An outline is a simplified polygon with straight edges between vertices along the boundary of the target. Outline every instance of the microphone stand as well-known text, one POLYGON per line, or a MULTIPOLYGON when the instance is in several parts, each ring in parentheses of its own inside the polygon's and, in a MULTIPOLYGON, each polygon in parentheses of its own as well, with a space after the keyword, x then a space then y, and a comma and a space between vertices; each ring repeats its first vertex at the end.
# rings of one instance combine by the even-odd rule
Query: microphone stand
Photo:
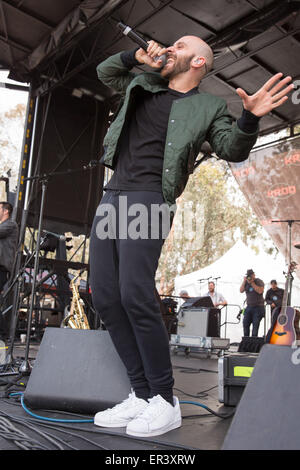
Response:
POLYGON ((48 178, 45 176, 41 178, 42 188, 42 195, 41 199, 39 221, 37 238, 36 245, 35 261, 34 266, 32 285, 30 302, 30 306, 29 313, 27 319, 27 329, 26 340, 25 357, 19 369, 20 373, 27 375, 31 372, 31 366, 29 362, 29 354, 30 336, 32 320, 33 310, 35 302, 36 296, 36 291, 35 293, 37 275, 39 267, 39 262, 40 246, 42 226, 44 209, 45 202, 45 198, 48 182, 48 178))
MULTIPOLYGON (((287 223, 288 225, 288 264, 290 268, 290 266, 292 261, 291 257, 292 243, 292 224, 296 222, 300 222, 300 220, 293 220, 289 219, 287 220, 273 220, 270 222, 275 223, 280 223, 278 222, 287 223)), ((292 288, 293 276, 290 276, 289 281, 289 290, 287 300, 287 306, 291 306, 291 298, 292 288)))
POLYGON ((203 279, 199 279, 198 281, 200 284, 200 297, 201 295, 201 283, 205 281, 210 281, 208 280, 212 278, 210 275, 210 277, 203 279))
MULTIPOLYGON (((30 337, 33 313, 35 303, 36 295, 37 276, 39 268, 39 257, 41 246, 41 236, 45 202, 47 188, 49 180, 52 176, 63 175, 70 175, 76 172, 94 169, 101 162, 93 160, 88 164, 79 169, 69 170, 62 172, 54 172, 52 173, 24 178, 24 181, 36 180, 42 183, 42 193, 40 207, 38 229, 36 245, 36 252, 31 256, 35 256, 34 271, 33 270, 30 306, 27 321, 27 331, 26 338, 25 357, 19 369, 19 372, 24 375, 29 375, 32 368, 29 361, 30 337)), ((14 310, 15 314, 12 318, 11 335, 11 343, 13 346, 17 320, 18 302, 21 286, 20 275, 18 274, 17 279, 19 279, 19 283, 14 302, 15 300, 14 310)), ((7 360, 11 360, 12 356, 12 348, 11 346, 7 360)), ((25 271, 25 266, 22 271, 25 271)))
MULTIPOLYGON (((4 294, 3 301, 18 281, 18 285, 15 294, 14 300, 12 305, 5 310, 2 314, 3 315, 10 309, 12 308, 11 322, 10 329, 10 336, 9 345, 5 361, 6 366, 13 364, 13 356, 12 354, 14 346, 15 334, 17 324, 19 304, 20 304, 20 297, 22 282, 22 277, 25 273, 28 266, 32 259, 36 254, 35 250, 30 256, 26 262, 24 266, 17 274, 9 287, 4 294)), ((5 373, 5 375, 19 374, 18 372, 14 373, 5 373)), ((2 375, 0 372, 0 376, 2 375)))
POLYGON ((219 278, 220 280, 221 276, 213 278, 212 278, 215 283, 215 290, 217 293, 217 282, 219 278))

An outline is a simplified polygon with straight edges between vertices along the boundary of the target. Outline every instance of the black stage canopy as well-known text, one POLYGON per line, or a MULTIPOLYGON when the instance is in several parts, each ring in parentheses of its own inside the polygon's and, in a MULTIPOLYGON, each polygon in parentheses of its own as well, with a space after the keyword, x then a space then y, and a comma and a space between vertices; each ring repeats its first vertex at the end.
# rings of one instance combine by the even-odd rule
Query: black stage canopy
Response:
MULTIPOLYGON (((89 163, 100 159, 102 140, 108 125, 109 112, 115 108, 119 97, 97 80, 95 66, 110 55, 124 49, 135 47, 131 40, 123 36, 116 26, 119 21, 129 25, 147 39, 152 38, 165 45, 171 44, 180 37, 187 34, 198 35, 210 44, 215 54, 215 67, 202 81, 199 89, 225 98, 233 115, 239 117, 243 104, 234 89, 241 87, 250 94, 257 90, 270 76, 279 71, 292 76, 294 81, 300 78, 300 1, 272 0, 99 0, 0 0, 0 67, 10 70, 10 78, 30 84, 30 104, 27 117, 33 118, 34 126, 27 119, 28 135, 34 136, 27 146, 25 134, 18 192, 19 217, 24 207, 26 176, 78 170, 68 174, 54 175, 49 179, 45 207, 45 228, 87 234, 102 191, 103 181, 103 167, 89 163)), ((261 133, 266 134, 300 122, 299 106, 290 101, 261 120, 261 133)), ((32 225, 37 225, 40 203, 40 182, 34 181, 31 186, 28 222, 32 225)))

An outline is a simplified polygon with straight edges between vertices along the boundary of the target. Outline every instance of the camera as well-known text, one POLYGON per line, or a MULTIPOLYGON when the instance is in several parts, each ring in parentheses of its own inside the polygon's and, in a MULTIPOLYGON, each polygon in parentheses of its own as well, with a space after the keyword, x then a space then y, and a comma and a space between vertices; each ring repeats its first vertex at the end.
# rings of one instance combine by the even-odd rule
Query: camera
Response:
POLYGON ((252 280, 252 276, 254 273, 255 272, 251 269, 248 269, 246 275, 246 277, 247 281, 251 281, 252 280))

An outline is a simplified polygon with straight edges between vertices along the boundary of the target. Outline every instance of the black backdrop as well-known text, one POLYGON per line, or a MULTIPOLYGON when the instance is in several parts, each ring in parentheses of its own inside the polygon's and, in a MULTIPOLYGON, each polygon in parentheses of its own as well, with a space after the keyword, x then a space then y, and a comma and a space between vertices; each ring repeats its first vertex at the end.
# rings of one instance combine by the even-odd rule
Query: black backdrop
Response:
MULTIPOLYGON (((107 127, 109 107, 96 99, 83 95, 81 99, 73 96, 70 89, 61 87, 54 90, 51 94, 41 98, 38 105, 36 133, 33 150, 33 175, 39 175, 70 172, 66 174, 53 174, 48 180, 44 211, 44 219, 43 228, 57 232, 71 231, 75 234, 89 233, 95 211, 102 194, 104 167, 98 164, 92 169, 82 169, 92 161, 97 161, 101 157, 103 137, 107 127)), ((32 194, 29 209, 28 225, 37 227, 40 210, 41 192, 41 183, 38 179, 32 185, 32 194)))

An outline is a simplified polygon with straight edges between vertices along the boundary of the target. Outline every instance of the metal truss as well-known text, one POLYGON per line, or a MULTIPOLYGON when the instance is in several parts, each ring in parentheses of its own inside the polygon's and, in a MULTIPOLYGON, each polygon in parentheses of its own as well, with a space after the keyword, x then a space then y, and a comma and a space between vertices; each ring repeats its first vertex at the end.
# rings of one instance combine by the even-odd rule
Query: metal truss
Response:
MULTIPOLYGON (((99 43, 101 38, 102 32, 99 27, 105 21, 110 23, 113 30, 118 21, 111 17, 105 16, 96 23, 90 26, 80 37, 80 42, 78 38, 69 45, 63 56, 61 52, 53 57, 52 61, 42 68, 38 67, 34 74, 37 82, 38 86, 35 92, 38 95, 43 95, 49 92, 56 87, 66 83, 72 78, 79 74, 105 54, 112 46, 122 38, 122 33, 118 30, 109 43, 99 49, 99 43), (89 45, 89 50, 87 51, 85 46, 83 40, 88 34, 90 39, 96 27, 98 30, 92 41, 89 45)), ((135 28, 141 26, 144 22, 171 4, 173 0, 166 0, 157 7, 154 7, 150 1, 149 3, 153 8, 151 12, 132 26, 135 28)), ((131 13, 137 0, 132 0, 130 10, 131 13)), ((131 19, 129 14, 127 20, 131 19)), ((129 2, 127 0, 121 4, 129 2)))
MULTIPOLYGON (((260 51, 286 38, 292 38, 300 46, 299 42, 295 36, 300 33, 300 28, 293 28, 289 30, 284 26, 275 23, 274 27, 280 32, 279 36, 251 50, 247 47, 252 39, 257 39, 264 31, 252 36, 244 44, 233 50, 231 43, 234 39, 236 32, 260 22, 265 18, 270 18, 272 14, 276 14, 276 8, 280 8, 283 3, 277 1, 263 9, 258 9, 250 0, 246 0, 255 11, 245 18, 218 32, 209 26, 182 12, 172 5, 172 0, 167 0, 156 7, 150 2, 153 7, 152 11, 133 25, 135 29, 140 27, 154 15, 163 9, 168 7, 206 28, 212 35, 206 40, 211 46, 216 49, 220 46, 233 52, 232 60, 214 69, 204 78, 203 82, 213 77, 218 80, 232 92, 238 85, 237 81, 239 73, 227 79, 221 73, 237 63, 249 57, 253 63, 253 68, 259 67, 271 75, 275 74, 276 70, 271 67, 258 57, 260 51)), ((89 34, 90 39, 95 26, 99 29, 91 41, 88 51, 83 41, 72 44, 64 55, 60 54, 39 71, 38 80, 39 85, 36 90, 36 94, 44 95, 59 85, 66 84, 71 79, 82 72, 88 67, 104 56, 106 51, 122 38, 118 31, 104 47, 98 48, 102 32, 99 26, 105 21, 109 21, 114 29, 116 20, 111 18, 103 18, 96 24, 86 30, 85 35, 89 34)), ((271 114, 278 122, 278 127, 291 123, 279 111, 275 110, 271 114)), ((137 0, 131 0, 130 11, 131 13, 137 0)), ((126 20, 130 21, 130 14, 126 20)))

